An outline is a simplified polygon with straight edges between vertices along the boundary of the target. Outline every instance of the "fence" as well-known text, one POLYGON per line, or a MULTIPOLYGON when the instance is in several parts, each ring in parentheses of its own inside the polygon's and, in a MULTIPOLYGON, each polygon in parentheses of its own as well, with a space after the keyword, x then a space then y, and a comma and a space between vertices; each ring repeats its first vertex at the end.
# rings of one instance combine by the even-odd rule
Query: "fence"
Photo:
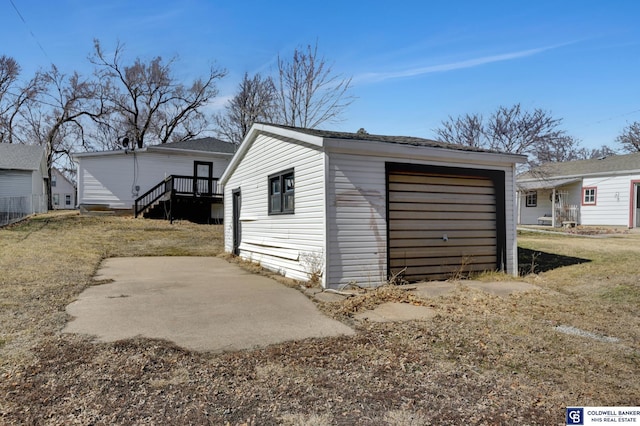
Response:
POLYGON ((11 197, 0 197, 0 226, 2 226, 16 222, 31 214, 46 212, 47 210, 47 206, 46 197, 43 195, 31 195, 33 196, 11 197))

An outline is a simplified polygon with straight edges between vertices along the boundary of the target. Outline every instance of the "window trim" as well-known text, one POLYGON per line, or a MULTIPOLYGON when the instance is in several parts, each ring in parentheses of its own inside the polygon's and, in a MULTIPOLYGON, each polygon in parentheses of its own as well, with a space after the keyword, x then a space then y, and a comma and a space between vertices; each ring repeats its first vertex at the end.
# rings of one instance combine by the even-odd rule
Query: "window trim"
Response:
POLYGON ((65 206, 71 206, 71 194, 65 194, 65 206))
POLYGON ((597 205, 597 187, 593 186, 589 187, 583 187, 582 190, 582 197, 581 202, 582 206, 593 206, 597 205), (587 191, 593 191, 593 201, 586 201, 587 191))
POLYGON ((525 193, 525 206, 528 207, 537 207, 537 191, 529 191, 525 193))
POLYGON ((268 190, 268 197, 267 201, 268 205, 268 214, 272 215, 295 214, 295 176, 294 169, 293 168, 269 175, 267 180, 268 190), (280 190, 280 208, 275 210, 272 207, 272 199, 275 194, 272 193, 272 181, 277 179, 279 180, 280 190), (290 176, 294 179, 294 184, 292 190, 288 191, 285 190, 285 179, 290 176), (287 209, 285 207, 285 199, 288 194, 293 195, 293 208, 287 209))

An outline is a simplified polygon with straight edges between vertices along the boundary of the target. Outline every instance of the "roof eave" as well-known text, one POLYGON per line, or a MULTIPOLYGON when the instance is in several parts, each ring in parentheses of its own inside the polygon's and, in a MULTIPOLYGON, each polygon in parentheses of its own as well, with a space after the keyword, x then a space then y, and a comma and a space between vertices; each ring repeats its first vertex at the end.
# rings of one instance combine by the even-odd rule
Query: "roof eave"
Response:
POLYGON ((517 154, 508 154, 483 151, 476 151, 433 146, 417 145, 364 140, 325 139, 325 146, 327 150, 337 153, 367 154, 382 155, 392 157, 405 158, 409 155, 413 158, 429 157, 430 158, 445 158, 449 159, 453 156, 460 160, 467 160, 476 162, 499 163, 525 163, 528 157, 517 154))
POLYGON ((631 170, 611 171, 595 172, 580 174, 569 174, 565 175, 559 174, 553 174, 545 175, 540 177, 536 177, 524 179, 517 179, 517 181, 522 182, 531 182, 543 180, 549 180, 578 178, 593 177, 612 176, 616 176, 636 174, 640 174, 640 169, 629 169, 631 170))

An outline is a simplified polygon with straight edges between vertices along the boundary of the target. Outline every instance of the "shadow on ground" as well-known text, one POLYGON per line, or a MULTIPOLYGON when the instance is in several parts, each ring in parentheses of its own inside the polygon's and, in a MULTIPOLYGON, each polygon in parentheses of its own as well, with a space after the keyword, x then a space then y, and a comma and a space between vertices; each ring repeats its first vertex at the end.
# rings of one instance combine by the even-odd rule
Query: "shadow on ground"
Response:
POLYGON ((582 258, 573 257, 550 253, 518 247, 518 258, 519 272, 521 276, 533 273, 540 273, 562 267, 591 262, 591 260, 582 258))

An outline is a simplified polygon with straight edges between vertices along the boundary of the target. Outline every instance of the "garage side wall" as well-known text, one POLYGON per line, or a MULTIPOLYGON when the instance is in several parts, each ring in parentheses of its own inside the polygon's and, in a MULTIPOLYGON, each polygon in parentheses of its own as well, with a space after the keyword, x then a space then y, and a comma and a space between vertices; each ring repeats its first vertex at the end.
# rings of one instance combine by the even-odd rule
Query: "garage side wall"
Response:
POLYGON ((505 175, 504 191, 506 266, 508 273, 517 273, 516 217, 514 169, 512 164, 485 164, 433 160, 416 158, 412 159, 377 156, 368 156, 340 153, 331 153, 328 167, 327 198, 327 218, 329 255, 327 269, 327 287, 338 288, 353 282, 359 285, 372 286, 383 284, 387 278, 387 223, 386 200, 386 170, 384 165, 388 162, 503 171, 505 175))
POLYGON ((323 267, 325 254, 324 210, 324 153, 317 147, 297 141, 261 134, 253 142, 238 165, 225 184, 225 197, 224 201, 225 217, 225 252, 233 252, 234 223, 233 216, 233 191, 240 190, 240 238, 239 255, 244 259, 259 263, 264 267, 278 272, 293 279, 308 280, 309 262, 317 259, 323 267), (294 173, 295 187, 294 197, 295 203, 294 214, 269 215, 269 176, 291 169, 294 173))

